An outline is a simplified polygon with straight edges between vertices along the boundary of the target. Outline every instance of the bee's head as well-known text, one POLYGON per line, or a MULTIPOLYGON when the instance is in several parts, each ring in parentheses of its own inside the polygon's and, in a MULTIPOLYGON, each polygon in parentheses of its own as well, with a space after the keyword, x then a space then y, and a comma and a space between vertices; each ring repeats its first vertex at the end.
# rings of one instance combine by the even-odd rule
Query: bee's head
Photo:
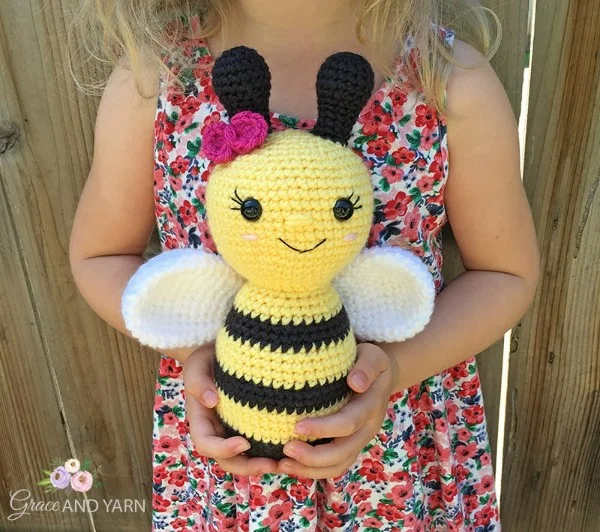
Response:
MULTIPOLYGON (((274 290, 301 292, 322 288, 358 254, 367 240, 373 217, 373 193, 370 174, 362 160, 347 147, 352 128, 373 87, 373 72, 365 59, 354 54, 342 53, 330 57, 322 66, 317 79, 319 118, 312 132, 290 130, 269 134, 259 146, 216 166, 207 188, 207 217, 218 251, 232 268, 254 284, 274 290)), ((227 52, 216 61, 213 71, 213 82, 221 101, 231 116, 246 111, 256 112, 269 130, 268 100, 270 87, 268 68, 256 51, 237 47, 227 52), (248 94, 244 71, 251 77, 252 91, 248 94), (257 84, 257 79, 263 79, 262 89, 257 84), (238 77, 238 83, 230 82, 232 77, 238 77)))

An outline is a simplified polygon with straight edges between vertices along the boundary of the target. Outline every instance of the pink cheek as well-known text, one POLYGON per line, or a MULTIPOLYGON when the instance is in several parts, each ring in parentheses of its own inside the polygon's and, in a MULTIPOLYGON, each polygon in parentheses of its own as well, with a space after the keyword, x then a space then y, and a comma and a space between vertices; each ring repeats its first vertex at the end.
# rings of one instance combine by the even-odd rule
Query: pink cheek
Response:
POLYGON ((349 233, 343 237, 343 240, 349 242, 355 241, 357 237, 357 233, 349 233))
POLYGON ((245 235, 241 235, 241 238, 248 241, 255 241, 258 239, 257 235, 253 234, 243 234, 245 235))

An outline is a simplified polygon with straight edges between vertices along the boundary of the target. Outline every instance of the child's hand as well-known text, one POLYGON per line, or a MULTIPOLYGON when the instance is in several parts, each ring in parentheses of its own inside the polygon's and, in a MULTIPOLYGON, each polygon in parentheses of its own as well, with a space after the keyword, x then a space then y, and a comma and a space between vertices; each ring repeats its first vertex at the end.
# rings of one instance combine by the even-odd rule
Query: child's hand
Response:
POLYGON ((332 478, 342 475, 352 465, 363 448, 380 430, 397 379, 398 371, 396 362, 380 348, 372 344, 364 343, 358 345, 358 360, 348 376, 348 384, 357 394, 338 412, 329 416, 302 420, 296 426, 296 432, 300 433, 299 428, 306 427, 305 434, 321 438, 330 437, 336 438, 330 443, 313 446, 305 442, 295 440, 284 447, 284 453, 293 458, 283 458, 279 463, 279 472, 297 475, 315 479, 332 478))
POLYGON ((214 358, 214 345, 201 347, 194 352, 184 361, 183 378, 185 387, 186 405, 190 434, 197 451, 200 455, 212 458, 227 472, 240 475, 261 475, 265 473, 275 473, 277 469, 277 461, 266 458, 252 458, 240 454, 249 448, 249 442, 241 436, 225 438, 225 432, 218 418, 214 409, 218 401, 218 397, 212 374, 212 366, 214 358))

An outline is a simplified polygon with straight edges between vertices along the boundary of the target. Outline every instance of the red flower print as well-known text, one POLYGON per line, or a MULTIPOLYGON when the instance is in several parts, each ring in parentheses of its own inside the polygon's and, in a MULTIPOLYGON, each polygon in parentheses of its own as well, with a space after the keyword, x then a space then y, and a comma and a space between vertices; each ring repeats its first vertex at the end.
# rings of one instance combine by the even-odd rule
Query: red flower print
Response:
POLYGON ((448 421, 451 424, 456 424, 458 421, 457 412, 458 414, 458 406, 454 403, 450 402, 446 402, 446 413, 448 421))
POLYGON ((437 125, 437 112, 435 108, 425 104, 423 104, 416 107, 416 120, 415 122, 418 127, 426 127, 429 129, 434 129, 437 125))
POLYGON ((187 475, 181 470, 177 470, 169 472, 169 478, 168 482, 181 488, 188 480, 187 475))
POLYGON ((403 516, 404 518, 404 524, 405 528, 410 529, 415 526, 415 517, 412 513, 408 513, 403 516))
POLYGON ((418 408, 425 412, 431 411, 433 408, 433 402, 428 392, 423 392, 420 397, 418 401, 418 408))
POLYGON ((362 466, 359 471, 359 474, 366 477, 368 481, 386 481, 388 478, 387 474, 384 472, 384 468, 382 464, 370 459, 366 459, 362 462, 362 466))
POLYGON ((430 192, 433 188, 434 182, 434 176, 427 174, 419 179, 416 184, 420 191, 424 193, 430 192))
POLYGON ((153 508, 155 511, 162 512, 166 511, 169 507, 171 502, 167 499, 159 495, 155 494, 154 493, 152 500, 153 508))
POLYGON ((378 103, 374 105, 365 113, 359 118, 359 122, 363 125, 362 131, 364 136, 379 135, 385 135, 389 134, 390 126, 393 121, 393 117, 383 109, 384 108, 378 103))
POLYGON ((419 447, 419 460, 422 466, 424 467, 429 463, 434 461, 435 457, 435 449, 432 447, 419 447))
POLYGON ((185 100, 185 95, 180 91, 173 91, 168 94, 167 99, 172 105, 177 106, 181 106, 181 105, 185 100))
POLYGON ((380 445, 375 445, 369 449, 369 453, 373 459, 377 460, 381 460, 381 459, 383 455, 383 450, 380 445))
POLYGON ((393 199, 389 200, 385 205, 384 210, 384 214, 387 219, 399 218, 405 215, 407 211, 407 206, 412 200, 412 198, 402 191, 396 193, 393 199))
POLYGON ((392 156, 397 164, 399 165, 401 164, 408 165, 414 161, 416 156, 414 152, 408 148, 403 146, 397 150, 392 153, 392 156))
POLYGON ((305 506, 301 511, 301 515, 307 519, 309 521, 311 521, 316 517, 317 511, 316 505, 313 504, 312 506, 305 506))
POLYGON ((345 490, 349 495, 353 495, 353 496, 357 493, 360 488, 360 483, 356 481, 348 483, 345 490))
POLYGON ((358 503, 366 500, 370 497, 372 490, 368 489, 364 489, 360 488, 356 493, 353 499, 355 503, 358 503))
POLYGON ((463 495, 463 503, 468 513, 472 513, 474 510, 478 508, 479 504, 478 496, 476 495, 473 494, 469 495, 463 495))
POLYGON ((462 482, 467 478, 469 478, 470 473, 468 469, 462 465, 461 464, 457 464, 453 473, 453 474, 456 478, 458 482, 462 482))
POLYGON ((464 417, 468 424, 473 425, 482 423, 484 419, 484 414, 482 405, 477 405, 472 407, 465 409, 463 413, 464 417))
POLYGON ((341 520, 338 516, 334 514, 326 513, 324 517, 323 516, 323 521, 324 525, 330 528, 339 527, 343 524, 341 520))
POLYGON ((407 96, 405 92, 396 87, 390 94, 390 97, 394 111, 397 113, 402 111, 402 107, 407 101, 407 96))
POLYGON ((435 421, 435 427, 437 432, 441 434, 442 434, 446 433, 447 429, 447 424, 445 419, 443 418, 436 418, 435 421))
POLYGON ((391 166, 385 166, 382 171, 382 175, 390 185, 398 182, 402 180, 404 174, 403 170, 397 167, 391 166))
POLYGON ((452 483, 452 484, 443 485, 442 490, 443 499, 449 503, 453 501, 457 494, 457 488, 456 484, 452 483))
POLYGON ((155 484, 160 484, 163 479, 167 478, 168 474, 165 467, 164 466, 160 466, 155 468, 154 469, 153 476, 153 480, 155 484))
POLYGON ((444 504, 441 492, 437 491, 431 493, 428 500, 429 506, 432 510, 439 508, 443 508, 444 504))
POLYGON ((193 115, 189 114, 183 114, 176 123, 175 127, 175 131, 180 134, 181 134, 187 129, 191 126, 194 120, 193 115))
MULTIPOLYGON (((290 516, 292 512, 292 501, 287 501, 285 502, 276 504, 271 507, 268 512, 268 517, 264 519, 262 523, 264 526, 279 525, 280 522, 287 520, 290 516)), ((274 529, 278 531, 278 528, 274 529)))
POLYGON ((172 412, 168 412, 170 413, 166 413, 163 417, 163 420, 166 425, 171 425, 177 423, 178 419, 178 417, 172 412))
POLYGON ((464 428, 460 428, 457 432, 457 436, 459 441, 468 442, 472 435, 472 432, 466 428, 462 427, 464 428))
POLYGON ((201 100, 193 96, 188 96, 181 106, 180 105, 181 109, 184 114, 192 114, 196 113, 199 109, 201 104, 201 100))
POLYGON ((341 503, 337 502, 333 502, 331 505, 332 510, 337 514, 344 514, 348 512, 348 507, 349 509, 348 503, 344 502, 341 503))
POLYGON ((418 241, 419 237, 419 224, 421 217, 418 208, 415 208, 408 213, 407 213, 404 219, 405 226, 401 230, 401 234, 410 241, 414 242, 418 241))
POLYGON ((443 166, 444 162, 441 154, 437 153, 429 167, 429 171, 434 173, 435 180, 439 181, 443 173, 443 166))
POLYGON ((159 439, 154 441, 154 451, 158 453, 169 453, 176 449, 180 442, 177 440, 166 435, 159 439))
POLYGON ((364 520, 364 527, 367 528, 371 528, 380 529, 382 522, 376 518, 374 517, 368 517, 370 518, 364 520))
POLYGON ((475 526, 480 527, 489 524, 491 520, 495 517, 495 513, 493 509, 487 504, 483 509, 475 513, 475 526))
POLYGON ((487 466, 491 464, 491 457, 489 453, 486 452, 481 455, 480 459, 482 466, 487 466))
POLYGON ((474 457, 478 450, 476 442, 471 442, 467 444, 458 444, 455 449, 456 458, 458 462, 463 463, 469 459, 474 457))
POLYGON ((160 364, 158 373, 160 377, 167 377, 176 378, 180 375, 184 368, 174 359, 167 357, 161 357, 160 364))
POLYGON ((308 495, 309 491, 307 486, 300 482, 296 482, 291 488, 290 493, 295 499, 303 501, 308 495))
POLYGON ((480 382, 479 377, 476 375, 471 379, 462 383, 461 388, 458 394, 461 397, 471 397, 477 395, 480 386, 480 382))
POLYGON ((183 173, 188 169, 190 162, 187 158, 185 158, 180 155, 170 165, 171 169, 176 176, 183 173))
POLYGON ((195 207, 187 200, 185 200, 179 209, 179 215, 181 216, 182 220, 185 225, 189 225, 197 223, 198 220, 196 207, 195 207))
POLYGON ((272 492, 270 497, 269 498, 269 502, 278 501, 276 500, 283 501, 287 501, 288 499, 288 495, 285 489, 277 489, 272 492))
POLYGON ((400 470, 402 471, 397 471, 392 474, 391 480, 395 482, 406 483, 412 480, 410 474, 406 471, 404 471, 400 470))
POLYGON ((476 491, 480 493, 484 493, 492 491, 494 486, 494 478, 490 475, 484 475, 479 483, 475 484, 476 491))
POLYGON ((412 490, 412 484, 399 484, 401 485, 394 486, 391 491, 391 497, 394 502, 399 508, 404 509, 406 505, 406 502, 412 490))
POLYGON ((372 511, 373 508, 371 503, 369 502, 365 502, 361 504, 360 504, 358 508, 357 516, 361 518, 368 513, 372 511))
POLYGON ((390 142, 384 137, 379 137, 373 140, 372 140, 367 143, 367 153, 374 155, 378 158, 383 159, 388 152, 390 148, 390 142))
POLYGON ((186 528, 188 525, 187 520, 183 518, 177 518, 171 522, 171 527, 176 530, 186 528))
POLYGON ((439 139, 439 135, 436 129, 430 129, 426 128, 421 132, 420 149, 427 151, 431 150, 436 141, 439 139))
POLYGON ((429 424, 429 420, 427 416, 423 411, 419 411, 414 417, 415 429, 420 432, 424 431, 427 427, 429 424))
POLYGON ((388 504, 379 503, 377 507, 377 515, 386 519, 389 521, 397 521, 401 516, 401 512, 396 506, 388 504))
POLYGON ((376 246, 381 237, 381 233, 385 226, 381 223, 371 225, 370 234, 368 240, 368 247, 376 246))

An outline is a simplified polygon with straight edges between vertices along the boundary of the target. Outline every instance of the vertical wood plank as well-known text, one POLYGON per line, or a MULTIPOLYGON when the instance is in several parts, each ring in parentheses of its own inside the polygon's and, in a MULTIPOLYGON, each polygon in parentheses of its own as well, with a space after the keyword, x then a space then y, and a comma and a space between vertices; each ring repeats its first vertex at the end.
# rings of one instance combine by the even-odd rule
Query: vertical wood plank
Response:
MULTIPOLYGON (((93 515, 95 530, 140 530, 149 528, 150 519, 152 416, 153 390, 157 360, 153 352, 140 347, 115 331, 95 316, 80 297, 72 280, 68 259, 68 241, 77 201, 88 172, 93 145, 93 123, 97 102, 82 96, 70 81, 66 60, 65 38, 70 12, 77 0, 25 0, 17 2, 0 2, 0 37, 6 56, 1 75, 12 78, 14 90, 0 97, 0 119, 17 123, 22 133, 19 148, 2 162, 2 179, 7 203, 13 207, 13 223, 19 235, 22 255, 25 259, 30 291, 39 317, 38 322, 47 350, 48 362, 56 376, 57 387, 64 405, 64 416, 78 459, 88 458, 101 467, 103 488, 93 488, 89 495, 95 499, 133 499, 145 501, 146 512, 106 512, 102 504, 93 515)), ((57 434, 47 429, 36 445, 60 451, 60 458, 65 459, 57 434)), ((62 513, 60 530, 87 530, 84 526, 72 525, 62 513)), ((26 345, 10 355, 23 358, 26 345)), ((54 500, 50 494, 44 500, 54 500)))
POLYGON ((600 529, 600 457, 597 449, 600 438, 600 265, 600 239, 600 193, 600 3, 583 0, 553 0, 538 6, 532 57, 532 77, 525 165, 525 183, 534 213, 542 259, 541 278, 534 305, 513 341, 516 351, 510 362, 507 450, 503 477, 506 481, 502 499, 503 524, 507 530, 562 530, 595 531, 600 529))
MULTIPOLYGON (((507 92, 517 119, 520 115, 524 65, 527 42, 527 27, 529 0, 487 0, 482 3, 497 14, 502 24, 504 34, 500 49, 492 60, 492 64, 507 92)), ((500 413, 501 381, 503 366, 503 342, 501 339, 476 357, 483 391, 486 416, 493 457, 497 457, 498 424, 500 413)), ((449 281, 465 271, 456 244, 449 227, 443 235, 444 243, 444 277, 449 281)))

